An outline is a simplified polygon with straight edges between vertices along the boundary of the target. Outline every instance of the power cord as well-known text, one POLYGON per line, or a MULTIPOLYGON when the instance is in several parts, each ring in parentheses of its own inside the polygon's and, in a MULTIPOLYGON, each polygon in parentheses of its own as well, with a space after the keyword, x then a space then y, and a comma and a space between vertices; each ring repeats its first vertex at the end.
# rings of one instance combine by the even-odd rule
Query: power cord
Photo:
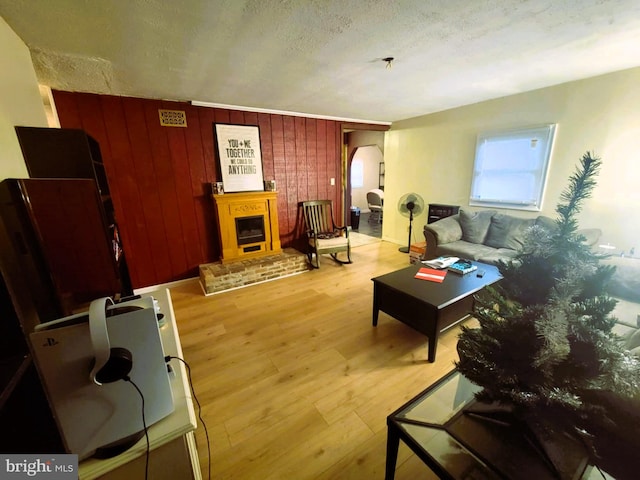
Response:
POLYGON ((142 419, 146 441, 146 447, 145 470, 145 480, 148 478, 149 463, 150 449, 150 445, 148 433, 148 429, 146 424, 145 411, 145 401, 143 393, 133 380, 129 376, 125 376, 123 379, 133 385, 137 391, 141 398, 142 402, 142 419))
POLYGON ((191 376, 191 370, 189 364, 183 359, 179 357, 173 356, 166 356, 164 361, 168 363, 171 359, 175 359, 181 362, 186 366, 190 388, 194 399, 197 405, 198 409, 198 417, 203 427, 205 433, 208 455, 208 479, 211 480, 211 452, 209 436, 207 427, 202 416, 202 410, 201 405, 196 395, 193 384, 191 376))

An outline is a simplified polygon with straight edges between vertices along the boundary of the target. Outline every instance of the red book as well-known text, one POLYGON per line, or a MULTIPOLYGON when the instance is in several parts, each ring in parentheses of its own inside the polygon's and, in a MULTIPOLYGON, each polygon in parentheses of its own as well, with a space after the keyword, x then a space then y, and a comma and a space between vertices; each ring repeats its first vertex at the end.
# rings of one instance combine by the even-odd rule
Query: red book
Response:
POLYGON ((447 270, 439 270, 423 267, 416 273, 415 278, 440 283, 442 283, 447 273, 447 270))

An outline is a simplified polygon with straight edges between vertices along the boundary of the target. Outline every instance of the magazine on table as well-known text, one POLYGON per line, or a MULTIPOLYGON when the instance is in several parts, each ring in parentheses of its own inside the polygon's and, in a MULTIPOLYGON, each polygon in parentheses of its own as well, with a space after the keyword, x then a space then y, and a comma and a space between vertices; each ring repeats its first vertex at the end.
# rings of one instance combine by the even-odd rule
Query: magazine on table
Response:
POLYGON ((447 268, 455 263, 459 260, 459 257, 447 256, 441 256, 431 260, 426 260, 422 261, 422 264, 435 269, 443 269, 447 268))

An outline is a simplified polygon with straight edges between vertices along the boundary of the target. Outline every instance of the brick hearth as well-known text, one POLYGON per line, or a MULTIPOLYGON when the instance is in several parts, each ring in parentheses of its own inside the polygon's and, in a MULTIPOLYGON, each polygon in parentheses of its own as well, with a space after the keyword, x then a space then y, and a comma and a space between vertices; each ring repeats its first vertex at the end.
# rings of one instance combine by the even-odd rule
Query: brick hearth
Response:
POLYGON ((225 264, 218 262, 200 265, 199 270, 201 284, 206 294, 217 293, 226 290, 274 279, 293 274, 310 270, 306 255, 294 249, 286 248, 281 254, 271 255, 259 258, 243 260, 225 264))

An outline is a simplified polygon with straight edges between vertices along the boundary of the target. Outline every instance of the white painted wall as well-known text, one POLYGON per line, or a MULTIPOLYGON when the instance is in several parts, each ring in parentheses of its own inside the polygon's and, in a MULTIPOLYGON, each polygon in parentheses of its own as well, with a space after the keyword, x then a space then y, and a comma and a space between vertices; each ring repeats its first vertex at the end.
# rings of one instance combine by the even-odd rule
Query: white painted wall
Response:
MULTIPOLYGON (((632 69, 484 102, 394 123, 385 137, 385 161, 386 171, 385 204, 394 206, 400 196, 410 190, 421 194, 427 203, 457 204, 467 208, 477 134, 483 131, 551 123, 559 124, 541 213, 555 218, 555 208, 569 176, 574 172, 580 158, 589 149, 602 158, 603 165, 594 194, 585 204, 580 219, 580 227, 597 227, 603 230, 602 242, 608 242, 623 250, 640 249, 640 103, 640 68, 632 69)), ((383 238, 401 244, 406 242, 407 221, 393 208, 384 208, 383 238)), ((425 212, 414 221, 415 241, 422 241, 422 228, 426 221, 425 212)), ((524 217, 538 215, 534 213, 508 211, 524 217)))
POLYGON ((47 120, 35 73, 28 48, 24 43, 0 16, 0 73, 0 129, 0 180, 7 178, 27 178, 28 174, 14 128, 17 125, 47 127, 47 120))
POLYGON ((359 207, 362 212, 369 212, 366 194, 370 190, 379 188, 379 165, 383 160, 383 156, 380 148, 376 145, 370 145, 357 148, 354 154, 353 161, 359 159, 363 161, 364 170, 363 187, 357 188, 352 185, 351 192, 351 205, 359 207))

